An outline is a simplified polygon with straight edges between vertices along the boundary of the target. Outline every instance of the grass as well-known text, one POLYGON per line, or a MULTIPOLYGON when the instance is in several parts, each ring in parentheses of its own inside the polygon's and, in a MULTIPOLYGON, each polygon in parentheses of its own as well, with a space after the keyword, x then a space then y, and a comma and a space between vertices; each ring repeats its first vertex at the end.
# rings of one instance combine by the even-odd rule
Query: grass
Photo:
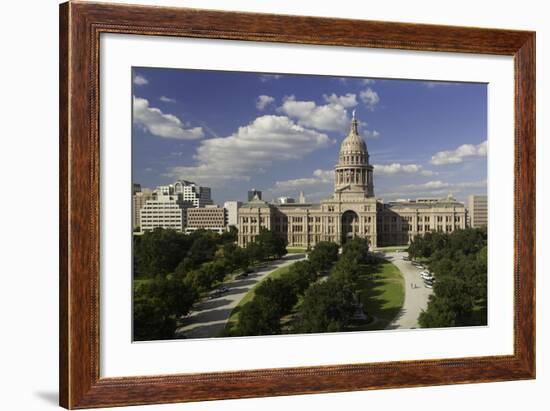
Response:
POLYGON ((306 248, 294 247, 287 247, 287 253, 290 254, 297 254, 304 253, 308 250, 306 248))
POLYGON ((252 289, 248 291, 231 313, 224 331, 224 335, 230 333, 233 328, 238 322, 239 313, 242 306, 253 299, 255 295, 255 291, 258 286, 268 278, 275 279, 280 277, 289 271, 292 264, 286 265, 275 270, 261 281, 256 284, 252 289))
POLYGON ((359 279, 358 284, 360 289, 359 294, 365 312, 370 318, 364 321, 356 321, 350 327, 350 331, 378 330, 385 329, 398 313, 403 305, 405 293, 403 276, 397 267, 390 262, 384 261, 377 265, 365 266, 365 272, 359 279))

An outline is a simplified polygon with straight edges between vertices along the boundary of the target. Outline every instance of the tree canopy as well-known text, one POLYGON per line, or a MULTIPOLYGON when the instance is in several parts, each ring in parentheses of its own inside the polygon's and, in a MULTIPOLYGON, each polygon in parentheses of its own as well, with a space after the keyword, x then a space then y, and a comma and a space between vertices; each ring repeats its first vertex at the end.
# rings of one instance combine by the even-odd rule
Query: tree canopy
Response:
POLYGON ((308 259, 316 270, 319 272, 329 269, 332 265, 338 258, 338 253, 339 245, 333 242, 323 241, 316 244, 313 250, 308 254, 308 259))
POLYGON ((413 258, 424 258, 435 278, 434 287, 434 294, 430 296, 427 310, 420 315, 419 322, 422 327, 445 327, 483 325, 487 325, 487 233, 486 228, 478 229, 471 228, 455 231, 449 234, 441 233, 433 233, 414 239, 409 248, 409 255, 413 258))

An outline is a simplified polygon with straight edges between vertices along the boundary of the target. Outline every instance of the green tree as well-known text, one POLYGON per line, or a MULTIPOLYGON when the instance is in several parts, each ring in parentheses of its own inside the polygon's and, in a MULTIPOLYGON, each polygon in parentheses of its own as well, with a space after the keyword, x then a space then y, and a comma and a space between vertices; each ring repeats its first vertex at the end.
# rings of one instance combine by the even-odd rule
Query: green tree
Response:
POLYGON ((357 237, 345 243, 343 247, 342 256, 349 260, 353 260, 357 264, 366 264, 370 261, 369 248, 369 241, 366 239, 357 237))
POLYGON ((286 278, 282 277, 277 279, 273 279, 269 278, 257 287, 255 293, 256 296, 261 296, 270 301, 272 305, 277 307, 280 314, 284 315, 290 311, 297 301, 297 295, 293 287, 293 284, 286 278))
POLYGON ((298 314, 299 319, 294 327, 294 331, 302 333, 331 332, 343 331, 349 323, 355 310, 353 288, 350 284, 344 281, 330 279, 323 283, 317 283, 308 288, 306 292, 298 314))
POLYGON ((357 262, 355 258, 348 254, 347 256, 343 255, 337 262, 332 269, 330 275, 331 278, 346 282, 355 286, 361 273, 364 268, 359 264, 357 262))
POLYGON ((262 229, 257 237, 256 236, 255 242, 262 248, 263 252, 265 258, 279 258, 283 256, 287 253, 286 248, 286 240, 282 237, 278 235, 274 232, 266 229, 262 229))
POLYGON ((184 234, 168 229, 158 228, 150 232, 146 232, 143 236, 134 236, 134 272, 137 277, 154 277, 158 275, 165 275, 173 271, 187 253, 190 244, 189 240, 184 234))
POLYGON ((244 336, 257 335, 271 335, 280 333, 280 321, 281 313, 278 306, 272 303, 270 299, 258 294, 254 299, 243 306, 239 314, 239 321, 237 327, 236 334, 244 336))
POLYGON ((429 308, 421 313, 418 320, 421 327, 428 328, 436 328, 456 326, 456 314, 452 309, 451 305, 449 304, 442 298, 434 299, 430 297, 429 308))
POLYGON ((443 327, 483 325, 487 324, 487 234, 486 229, 474 229, 470 228, 449 233, 433 233, 415 239, 409 248, 410 256, 426 258, 429 267, 435 278, 434 293, 430 298, 427 309, 419 316, 419 324, 423 327, 443 327))
POLYGON ((165 277, 159 276, 144 283, 137 283, 134 287, 134 291, 133 308, 134 312, 133 321, 133 329, 134 339, 139 341, 148 340, 168 339, 173 337, 175 331, 177 318, 187 313, 197 297, 195 290, 187 285, 181 279, 174 276, 169 276, 165 277))
POLYGON ((228 243, 236 243, 238 238, 238 229, 234 226, 229 226, 229 230, 222 233, 220 238, 221 242, 225 244, 228 243))
POLYGON ((281 277, 291 285, 293 289, 295 294, 302 295, 311 283, 315 282, 317 278, 317 273, 314 267, 311 262, 307 261, 299 261, 290 266, 289 271, 281 277))
POLYGON ((203 263, 213 260, 218 244, 218 242, 215 234, 203 230, 199 230, 192 235, 193 242, 186 255, 183 263, 186 269, 193 269, 198 267, 203 263))
POLYGON ((265 250, 260 243, 256 242, 251 242, 247 244, 246 249, 247 255, 248 255, 251 262, 260 262, 266 259, 267 257, 265 250))
POLYGON ((319 272, 329 269, 334 263, 338 258, 338 245, 333 242, 323 241, 316 244, 314 248, 308 255, 308 259, 316 270, 319 272))

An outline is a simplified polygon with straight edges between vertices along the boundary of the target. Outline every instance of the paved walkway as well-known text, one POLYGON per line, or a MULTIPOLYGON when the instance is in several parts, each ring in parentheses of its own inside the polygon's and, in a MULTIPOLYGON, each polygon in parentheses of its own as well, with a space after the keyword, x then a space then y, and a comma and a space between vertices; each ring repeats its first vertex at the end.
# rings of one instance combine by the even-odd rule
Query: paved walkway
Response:
POLYGON ((401 310, 393 321, 388 325, 387 329, 405 329, 418 328, 418 317, 423 309, 427 309, 428 299, 433 291, 425 286, 420 274, 421 270, 412 265, 410 261, 403 260, 403 256, 407 256, 407 252, 392 252, 385 255, 387 259, 399 268, 404 278, 405 294, 405 298, 403 306, 401 310))
POLYGON ((257 268, 254 273, 249 274, 247 278, 236 279, 225 282, 224 284, 230 290, 218 298, 210 299, 206 299, 195 304, 191 313, 183 321, 185 324, 176 331, 176 335, 183 336, 187 338, 202 338, 217 337, 224 329, 232 311, 246 294, 250 290, 257 284, 277 269, 299 261, 305 259, 305 254, 287 254, 283 259, 272 262, 263 268, 257 268))

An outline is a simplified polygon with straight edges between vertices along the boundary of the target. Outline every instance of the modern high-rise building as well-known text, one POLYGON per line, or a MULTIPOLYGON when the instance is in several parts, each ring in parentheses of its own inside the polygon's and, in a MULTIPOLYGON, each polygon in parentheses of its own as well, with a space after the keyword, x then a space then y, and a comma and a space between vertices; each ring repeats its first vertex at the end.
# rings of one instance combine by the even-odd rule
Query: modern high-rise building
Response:
POLYGON ((199 208, 214 204, 211 198, 211 189, 208 187, 197 186, 194 182, 184 181, 186 180, 180 180, 173 184, 173 191, 175 195, 180 195, 183 202, 191 204, 194 207, 199 208))
POLYGON ((184 180, 179 180, 172 184, 159 186, 153 191, 146 189, 137 192, 140 188, 138 184, 134 184, 133 188, 135 192, 133 196, 133 220, 134 232, 139 227, 141 232, 153 230, 158 227, 180 231, 185 230, 187 216, 186 209, 191 208, 203 208, 212 205, 211 190, 209 187, 202 187, 192 182, 184 180))
POLYGON ((185 212, 189 205, 182 202, 177 195, 157 194, 154 199, 147 200, 141 209, 140 216, 140 227, 142 232, 147 231, 151 231, 158 227, 166 229, 170 229, 182 232, 185 227, 187 214, 185 212))
POLYGON ((225 208, 214 205, 207 205, 206 207, 198 208, 188 208, 186 211, 187 215, 186 232, 191 232, 195 230, 201 229, 213 231, 221 233, 226 230, 227 222, 227 212, 225 208))
MULTIPOLYGON (((147 188, 141 189, 140 186, 137 192, 135 183, 133 188, 132 205, 132 228, 134 232, 140 228, 140 216, 141 210, 145 204, 147 200, 153 199, 153 194, 152 190, 147 188)), ((136 185, 139 186, 139 184, 136 185)))
POLYGON ((271 230, 285 238, 289 246, 310 248, 320 241, 330 241, 342 244, 355 237, 366 238, 372 246, 407 245, 414 237, 430 232, 452 232, 466 227, 466 210, 464 205, 453 198, 408 200, 390 203, 385 203, 380 199, 375 198, 373 173, 374 167, 370 164, 367 145, 358 132, 358 124, 354 112, 349 135, 342 141, 335 171, 333 195, 317 204, 306 203, 305 198, 297 203, 277 204, 270 204, 256 197, 241 206, 238 212, 238 244, 244 246, 253 241, 263 228, 271 230))
POLYGON ((177 195, 181 201, 188 204, 193 207, 204 207, 213 204, 211 197, 211 189, 208 187, 202 187, 192 182, 184 180, 179 180, 172 184, 158 187, 155 191, 156 193, 166 195, 177 195))
POLYGON ((248 201, 252 201, 256 196, 259 200, 262 200, 262 191, 256 190, 257 189, 252 189, 248 191, 248 201))
POLYGON ((238 209, 242 204, 242 202, 238 201, 226 201, 224 204, 224 208, 226 209, 227 215, 227 225, 230 226, 237 226, 238 222, 238 209))
POLYGON ((480 227, 487 226, 488 220, 488 212, 487 195, 470 195, 468 199, 468 213, 469 225, 474 228, 478 228, 480 227))

